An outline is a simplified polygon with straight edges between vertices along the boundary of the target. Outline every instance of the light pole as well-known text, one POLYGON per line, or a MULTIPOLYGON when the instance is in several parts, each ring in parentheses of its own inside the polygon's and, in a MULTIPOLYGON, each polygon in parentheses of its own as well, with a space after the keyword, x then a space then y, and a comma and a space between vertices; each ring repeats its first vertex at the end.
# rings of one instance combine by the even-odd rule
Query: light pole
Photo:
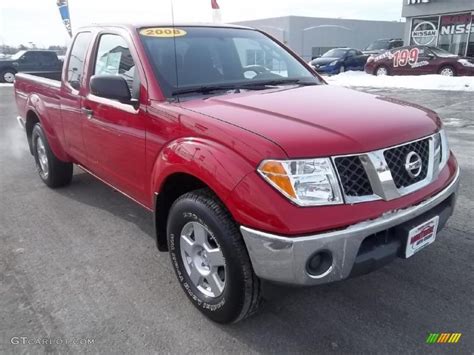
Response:
POLYGON ((344 26, 338 25, 320 25, 316 26, 313 26, 305 28, 302 31, 302 49, 301 56, 303 59, 304 61, 305 57, 304 55, 305 47, 305 32, 308 31, 316 29, 325 28, 338 28, 343 29, 348 31, 352 31, 352 29, 344 26))
POLYGON ((274 26, 266 25, 264 25, 258 26, 262 28, 267 28, 277 30, 281 32, 282 34, 282 42, 285 44, 287 44, 286 38, 285 33, 286 35, 286 30, 283 28, 274 26))

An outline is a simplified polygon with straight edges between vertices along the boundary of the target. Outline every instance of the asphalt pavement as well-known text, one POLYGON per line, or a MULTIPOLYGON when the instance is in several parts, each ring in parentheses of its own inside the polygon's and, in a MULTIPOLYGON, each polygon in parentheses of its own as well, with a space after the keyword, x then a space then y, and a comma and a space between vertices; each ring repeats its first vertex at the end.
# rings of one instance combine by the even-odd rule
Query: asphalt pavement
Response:
POLYGON ((393 96, 426 106, 438 112, 445 121, 452 147, 462 167, 462 179, 456 213, 432 245, 408 260, 397 260, 384 268, 365 276, 314 288, 269 288, 266 302, 258 315, 236 325, 224 326, 213 323, 202 316, 189 302, 177 282, 167 254, 158 252, 155 246, 151 214, 79 169, 75 171, 72 186, 52 191, 40 181, 23 132, 15 121, 16 109, 12 88, 2 86, 0 90, 0 353, 74 352, 113 353, 320 353, 402 353, 448 352, 472 354, 474 350, 474 236, 474 93, 460 92, 364 89, 377 94, 393 96), (462 332, 459 344, 425 344, 428 333, 462 332))

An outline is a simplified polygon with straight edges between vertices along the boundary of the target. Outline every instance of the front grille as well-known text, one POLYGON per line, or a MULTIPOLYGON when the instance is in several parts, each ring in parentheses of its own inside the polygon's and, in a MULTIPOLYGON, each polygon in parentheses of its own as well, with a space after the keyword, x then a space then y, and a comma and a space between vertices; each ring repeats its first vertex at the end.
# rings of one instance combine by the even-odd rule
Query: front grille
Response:
POLYGON ((427 177, 429 161, 429 139, 425 139, 408 144, 390 149, 385 151, 384 154, 385 159, 390 170, 395 184, 397 188, 401 188, 409 186, 423 180, 427 177), (422 170, 418 177, 412 177, 406 172, 405 165, 406 157, 411 152, 415 152, 420 155, 422 162, 422 170))
POLYGON ((357 197, 374 194, 366 172, 360 160, 359 156, 349 156, 347 157, 335 158, 335 164, 346 196, 357 197))

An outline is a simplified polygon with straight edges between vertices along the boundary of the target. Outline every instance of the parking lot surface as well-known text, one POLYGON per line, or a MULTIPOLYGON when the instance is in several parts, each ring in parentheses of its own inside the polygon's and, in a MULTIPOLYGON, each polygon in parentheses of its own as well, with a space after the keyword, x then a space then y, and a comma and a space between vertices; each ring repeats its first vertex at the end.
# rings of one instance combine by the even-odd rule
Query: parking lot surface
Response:
POLYGON ((72 185, 58 190, 49 190, 37 176, 33 159, 29 153, 24 133, 17 124, 13 90, 10 86, 0 88, 0 352, 66 352, 136 353, 153 352, 180 353, 366 353, 447 352, 472 354, 474 347, 474 270, 473 266, 474 248, 474 94, 459 92, 363 89, 376 94, 393 96, 426 106, 438 112, 446 123, 451 145, 462 167, 462 179, 456 213, 434 243, 411 259, 399 260, 369 275, 319 287, 292 289, 273 287, 266 290, 267 300, 258 315, 236 325, 222 326, 207 320, 189 302, 177 282, 167 254, 158 252, 155 246, 151 214, 79 169, 75 171, 72 185), (463 333, 458 344, 425 344, 428 333, 452 332, 463 333), (45 344, 36 344, 44 338, 49 339, 45 344))

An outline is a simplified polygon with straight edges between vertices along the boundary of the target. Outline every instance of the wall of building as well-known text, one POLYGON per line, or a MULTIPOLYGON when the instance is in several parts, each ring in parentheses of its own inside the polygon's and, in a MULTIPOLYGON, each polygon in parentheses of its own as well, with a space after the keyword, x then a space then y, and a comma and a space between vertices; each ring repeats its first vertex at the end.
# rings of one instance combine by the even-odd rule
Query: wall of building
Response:
POLYGON ((270 33, 278 39, 282 40, 284 35, 284 41, 295 51, 307 60, 311 59, 312 56, 324 53, 327 49, 339 47, 350 47, 360 49, 364 49, 372 42, 378 39, 385 38, 403 38, 405 25, 403 22, 373 21, 341 19, 290 16, 286 17, 273 18, 250 21, 238 22, 237 24, 258 28, 270 33))

